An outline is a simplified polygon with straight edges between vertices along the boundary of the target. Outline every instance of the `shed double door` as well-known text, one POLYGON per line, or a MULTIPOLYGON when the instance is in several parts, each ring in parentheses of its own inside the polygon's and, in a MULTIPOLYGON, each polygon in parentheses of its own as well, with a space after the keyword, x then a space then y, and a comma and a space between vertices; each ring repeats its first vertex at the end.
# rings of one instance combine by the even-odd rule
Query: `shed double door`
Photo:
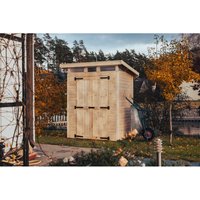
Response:
POLYGON ((109 108, 109 77, 103 77, 99 76, 101 77, 90 77, 78 78, 74 81, 76 81, 77 104, 75 107, 76 110, 77 130, 76 134, 79 136, 83 136, 85 138, 103 138, 108 137, 108 128, 109 120, 108 116, 109 108))

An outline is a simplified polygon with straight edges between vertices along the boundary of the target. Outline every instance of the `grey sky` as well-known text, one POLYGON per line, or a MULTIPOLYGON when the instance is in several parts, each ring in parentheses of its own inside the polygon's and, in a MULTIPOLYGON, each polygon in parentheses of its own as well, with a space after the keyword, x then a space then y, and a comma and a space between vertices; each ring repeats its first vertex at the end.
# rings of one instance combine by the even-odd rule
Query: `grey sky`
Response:
MULTIPOLYGON (((122 51, 126 49, 133 49, 138 53, 147 53, 148 47, 150 47, 154 46, 154 35, 157 33, 123 33, 125 34, 109 33, 102 34, 94 33, 95 34, 87 33, 65 33, 67 34, 61 33, 51 33, 50 35, 54 37, 55 36, 68 42, 70 48, 71 47, 73 46, 73 41, 75 40, 80 41, 78 40, 83 40, 86 47, 88 51, 98 51, 101 49, 105 53, 115 53, 117 50, 122 51)), ((179 34, 165 34, 159 33, 159 35, 164 35, 167 40, 171 40, 179 37, 181 35, 179 34)), ((40 37, 43 34, 39 34, 40 37)))

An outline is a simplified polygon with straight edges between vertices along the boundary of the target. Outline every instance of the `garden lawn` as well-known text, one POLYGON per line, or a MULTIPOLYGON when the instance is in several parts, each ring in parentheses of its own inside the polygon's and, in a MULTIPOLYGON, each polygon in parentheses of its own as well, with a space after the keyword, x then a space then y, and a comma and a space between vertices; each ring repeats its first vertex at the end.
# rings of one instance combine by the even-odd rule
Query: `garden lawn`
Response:
MULTIPOLYGON (((57 145, 61 145, 81 147, 98 148, 109 148, 115 150, 120 148, 125 151, 129 151, 137 156, 140 156, 150 158, 155 158, 156 156, 154 145, 154 141, 146 142, 141 136, 137 136, 134 140, 130 141, 131 140, 113 141, 92 140, 80 139, 73 139, 67 138, 62 134, 46 134, 37 138, 37 142, 39 143, 57 145)), ((159 137, 163 142, 163 149, 162 158, 169 160, 184 160, 194 162, 200 162, 200 137, 173 136, 173 143, 172 147, 169 143, 169 136, 163 135, 159 137)))

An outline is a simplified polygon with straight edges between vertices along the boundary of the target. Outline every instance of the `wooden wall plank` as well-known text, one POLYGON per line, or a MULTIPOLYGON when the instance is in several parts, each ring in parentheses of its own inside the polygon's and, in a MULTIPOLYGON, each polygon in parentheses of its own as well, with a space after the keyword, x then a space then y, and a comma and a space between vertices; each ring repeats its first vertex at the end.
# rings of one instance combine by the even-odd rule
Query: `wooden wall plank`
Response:
POLYGON ((121 114, 120 113, 119 125, 120 133, 121 137, 125 136, 125 134, 131 130, 131 123, 130 108, 130 104, 126 99, 126 97, 131 98, 133 97, 133 76, 132 76, 128 73, 121 71, 120 72, 120 78, 119 93, 120 91, 119 100, 119 105, 120 103, 119 111, 121 114))
POLYGON ((90 93, 89 88, 89 80, 88 79, 84 79, 83 81, 84 83, 84 87, 83 92, 84 90, 83 94, 83 98, 84 104, 83 105, 84 107, 88 107, 89 105, 89 98, 88 98, 90 93))
POLYGON ((99 110, 94 110, 93 113, 93 138, 99 138, 99 110))
POLYGON ((82 135, 80 136, 84 135, 84 131, 85 127, 84 122, 86 121, 84 120, 85 114, 84 116, 85 112, 84 109, 76 109, 77 116, 76 127, 77 127, 76 134, 78 135, 82 135))
POLYGON ((99 106, 99 79, 94 79, 96 80, 92 80, 92 95, 93 93, 92 97, 93 99, 92 106, 97 107, 99 106))
POLYGON ((88 109, 84 109, 83 124, 83 132, 84 138, 90 138, 90 123, 91 125, 90 116, 90 111, 88 109))
POLYGON ((88 96, 85 98, 88 98, 88 106, 93 106, 93 94, 94 96, 93 89, 93 81, 94 80, 90 79, 88 81, 88 96))
POLYGON ((76 91, 77 97, 76 96, 77 100, 77 106, 84 106, 85 89, 83 88, 85 87, 84 80, 76 80, 76 86, 77 84, 76 88, 73 89, 76 91))
POLYGON ((109 94, 108 96, 109 86, 109 80, 107 79, 100 79, 99 84, 99 106, 101 107, 105 107, 109 106, 108 104, 109 94))

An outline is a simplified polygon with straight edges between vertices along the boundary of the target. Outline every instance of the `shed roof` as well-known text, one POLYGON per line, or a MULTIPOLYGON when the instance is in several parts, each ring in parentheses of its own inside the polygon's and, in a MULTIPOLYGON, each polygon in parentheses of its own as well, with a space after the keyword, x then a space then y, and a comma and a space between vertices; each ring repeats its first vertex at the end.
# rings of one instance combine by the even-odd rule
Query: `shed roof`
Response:
POLYGON ((132 72, 137 76, 139 76, 139 72, 138 72, 130 66, 125 62, 122 60, 115 60, 111 61, 105 61, 89 62, 73 63, 66 63, 60 64, 60 67, 64 69, 69 68, 82 67, 86 67, 103 66, 111 66, 122 65, 128 69, 128 70, 132 72))

